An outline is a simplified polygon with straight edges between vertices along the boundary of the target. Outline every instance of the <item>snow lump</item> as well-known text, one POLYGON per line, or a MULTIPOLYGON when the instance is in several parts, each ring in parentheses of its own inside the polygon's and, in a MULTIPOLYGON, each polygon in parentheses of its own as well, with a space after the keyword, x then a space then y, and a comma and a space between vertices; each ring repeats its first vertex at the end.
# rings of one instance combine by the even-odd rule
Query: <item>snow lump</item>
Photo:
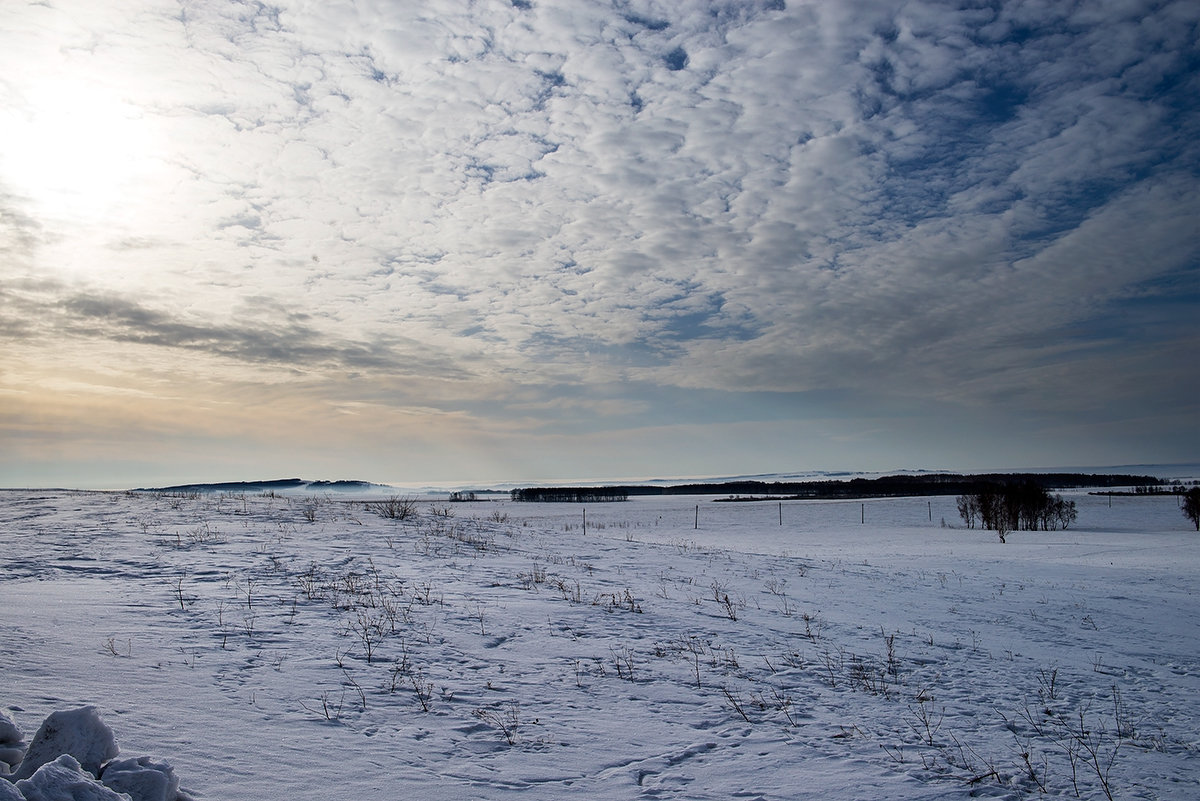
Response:
POLYGON ((50 713, 26 748, 20 731, 8 716, 0 711, 0 801, 190 801, 190 797, 179 789, 178 779, 169 763, 148 757, 121 757, 112 731, 101 719, 95 706, 86 706, 77 709, 50 713))
POLYGON ((15 788, 25 801, 128 801, 129 796, 121 795, 106 787, 85 770, 76 759, 68 754, 63 754, 54 760, 40 766, 31 777, 17 782, 15 788))
POLYGON ((45 720, 32 739, 24 758, 13 775, 16 780, 29 778, 42 766, 65 754, 73 756, 84 770, 97 776, 101 765, 119 754, 112 730, 100 719, 97 709, 91 705, 74 710, 53 712, 45 720))
POLYGON ((114 759, 105 765, 101 774, 101 780, 104 785, 116 791, 128 794, 135 801, 175 801, 179 796, 179 783, 169 763, 146 757, 114 759))
MULTIPOLYGON (((6 776, 22 761, 25 751, 22 734, 15 724, 4 712, 0 710, 0 777, 6 776)), ((0 801, 4 801, 3 784, 0 784, 0 801)))

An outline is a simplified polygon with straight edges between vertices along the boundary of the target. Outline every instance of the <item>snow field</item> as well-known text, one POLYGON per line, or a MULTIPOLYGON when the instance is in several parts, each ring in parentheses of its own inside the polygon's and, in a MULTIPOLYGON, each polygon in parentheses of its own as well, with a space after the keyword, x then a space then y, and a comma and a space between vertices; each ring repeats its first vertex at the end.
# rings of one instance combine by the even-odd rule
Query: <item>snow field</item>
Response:
POLYGON ((1200 544, 1169 498, 1101 498, 1079 494, 1079 523, 1067 532, 1014 532, 1003 546, 992 532, 955 528, 953 497, 839 502, 715 503, 713 498, 649 498, 585 507, 574 505, 420 501, 409 520, 385 519, 357 501, 296 497, 8 491, 0 494, 0 670, 9 717, 26 729, 56 709, 96 704, 126 751, 165 758, 196 798, 553 797, 578 790, 600 798, 887 798, 1050 797, 1191 798, 1200 796, 1196 757, 1200 663, 1195 584, 1200 544))

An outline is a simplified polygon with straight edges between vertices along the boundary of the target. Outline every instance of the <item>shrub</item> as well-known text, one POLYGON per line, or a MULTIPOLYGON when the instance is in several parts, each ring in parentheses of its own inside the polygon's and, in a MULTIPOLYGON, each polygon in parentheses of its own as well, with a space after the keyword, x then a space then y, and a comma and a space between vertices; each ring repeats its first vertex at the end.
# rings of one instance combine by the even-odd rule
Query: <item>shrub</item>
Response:
POLYGON ((397 496, 393 496, 384 500, 365 503, 366 508, 385 518, 397 520, 406 520, 416 513, 416 500, 409 498, 404 498, 397 496))

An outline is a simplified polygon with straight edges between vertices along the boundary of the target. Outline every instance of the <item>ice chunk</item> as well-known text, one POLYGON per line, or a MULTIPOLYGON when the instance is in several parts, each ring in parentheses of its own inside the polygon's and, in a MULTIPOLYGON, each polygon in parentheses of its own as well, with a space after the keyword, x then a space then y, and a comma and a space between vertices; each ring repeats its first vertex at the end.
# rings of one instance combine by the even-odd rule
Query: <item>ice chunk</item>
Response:
POLYGON ((24 796, 17 790, 15 786, 6 780, 0 778, 0 801, 25 801, 24 796))
POLYGON ((178 795, 179 783, 172 768, 168 763, 147 757, 115 759, 104 766, 100 778, 103 784, 116 791, 128 794, 135 801, 176 801, 178 795))
POLYGON ((103 763, 117 755, 119 751, 112 732, 100 719, 97 709, 92 705, 73 710, 53 712, 47 717, 30 742, 25 757, 14 774, 16 780, 29 778, 42 766, 65 754, 71 755, 83 768, 94 776, 98 774, 103 763))
POLYGON ((0 711, 0 745, 8 745, 20 743, 23 739, 23 735, 15 724, 5 712, 0 711))
MULTIPOLYGON (((24 755, 25 747, 22 734, 10 717, 0 710, 0 777, 7 776, 21 761, 24 755)), ((0 801, 3 801, 3 796, 0 796, 0 801)))
POLYGON ((16 766, 21 762, 24 754, 24 747, 20 745, 0 745, 0 777, 8 775, 12 770, 16 766))
POLYGON ((15 786, 27 801, 130 801, 130 797, 107 788, 85 771, 74 757, 68 754, 64 754, 52 761, 41 765, 31 777, 17 782, 15 786))

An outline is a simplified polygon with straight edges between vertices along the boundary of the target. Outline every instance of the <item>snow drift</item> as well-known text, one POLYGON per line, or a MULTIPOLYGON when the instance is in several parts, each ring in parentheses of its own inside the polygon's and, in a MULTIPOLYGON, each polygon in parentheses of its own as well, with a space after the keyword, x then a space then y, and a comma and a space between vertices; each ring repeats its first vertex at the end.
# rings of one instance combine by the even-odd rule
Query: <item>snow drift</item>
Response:
POLYGON ((678 799, 962 801, 973 798, 1126 798, 1191 801, 1200 796, 1200 619, 1195 613, 1200 542, 1172 497, 1070 494, 1079 517, 1069 531, 996 533, 960 527, 953 496, 718 504, 716 496, 644 497, 608 504, 421 501, 408 516, 386 516, 366 499, 218 493, 106 493, 0 490, 0 706, 12 719, 0 719, 0 798, 183 798, 170 767, 138 755, 166 754, 193 794, 216 799, 499 801, 678 799), (92 710, 45 726, 68 731, 69 747, 34 746, 37 722, 85 703, 95 704, 122 740, 119 754, 92 710))

